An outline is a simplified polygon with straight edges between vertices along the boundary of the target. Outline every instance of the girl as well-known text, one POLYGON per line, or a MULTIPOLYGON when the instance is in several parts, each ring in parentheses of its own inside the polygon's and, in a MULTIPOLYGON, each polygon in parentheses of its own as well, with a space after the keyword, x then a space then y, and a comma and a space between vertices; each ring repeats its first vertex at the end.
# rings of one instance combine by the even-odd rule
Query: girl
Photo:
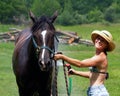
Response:
POLYGON ((91 37, 92 40, 96 49, 95 55, 92 57, 87 59, 81 60, 74 59, 66 56, 62 54, 56 54, 54 57, 55 60, 57 60, 61 59, 67 62, 72 65, 76 66, 77 67, 90 67, 90 71, 88 72, 77 71, 73 69, 70 69, 69 72, 73 71, 71 72, 73 73, 71 74, 80 76, 84 77, 89 78, 90 82, 89 88, 88 88, 87 92, 87 96, 109 96, 109 94, 104 85, 105 78, 106 80, 108 77, 107 69, 108 67, 107 52, 113 51, 115 47, 115 45, 113 41, 112 35, 108 31, 104 30, 101 31, 97 30, 96 30, 92 32, 91 37))

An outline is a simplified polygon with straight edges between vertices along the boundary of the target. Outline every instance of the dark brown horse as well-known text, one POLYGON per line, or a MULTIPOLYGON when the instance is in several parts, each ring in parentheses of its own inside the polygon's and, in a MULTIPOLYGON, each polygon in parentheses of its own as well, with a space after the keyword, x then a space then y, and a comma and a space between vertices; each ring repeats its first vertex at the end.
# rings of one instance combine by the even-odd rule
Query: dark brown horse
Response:
POLYGON ((30 28, 26 29, 21 32, 20 33, 16 41, 15 47, 12 60, 14 73, 16 77, 16 81, 18 86, 19 92, 19 96, 51 96, 51 89, 53 77, 53 72, 55 64, 53 63, 54 61, 52 58, 53 53, 54 55, 55 49, 55 29, 53 25, 53 23, 57 16, 57 12, 55 12, 53 16, 49 18, 45 16, 42 16, 38 19, 34 16, 32 12, 30 12, 30 18, 31 18, 33 22, 33 26, 30 28))

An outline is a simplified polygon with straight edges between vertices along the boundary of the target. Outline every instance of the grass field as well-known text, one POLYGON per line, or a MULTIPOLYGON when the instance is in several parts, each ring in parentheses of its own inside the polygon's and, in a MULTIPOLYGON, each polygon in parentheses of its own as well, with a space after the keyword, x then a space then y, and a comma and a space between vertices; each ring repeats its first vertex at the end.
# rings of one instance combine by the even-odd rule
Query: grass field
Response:
MULTIPOLYGON (((65 27, 61 26, 56 26, 56 28, 58 28, 62 30, 73 31, 77 32, 79 36, 83 38, 84 39, 90 39, 90 35, 92 31, 96 29, 99 30, 105 29, 106 30, 110 31, 113 35, 115 41, 116 47, 116 48, 113 52, 109 53, 108 54, 109 66, 108 71, 110 75, 110 77, 107 81, 106 79, 105 85, 107 88, 110 94, 110 96, 120 96, 120 91, 119 93, 120 87, 120 82, 119 84, 120 78, 120 70, 119 72, 120 66, 120 61, 119 63, 120 57, 120 43, 119 45, 120 39, 120 27, 119 29, 120 24, 114 24, 107 26, 100 24, 90 24, 92 25, 70 26, 65 27)), ((0 92, 1 96, 18 96, 17 85, 16 87, 15 78, 12 69, 12 62, 11 62, 14 45, 13 43, 0 43, 0 92)), ((93 56, 94 52, 94 47, 92 46, 80 45, 74 46, 70 45, 66 45, 60 44, 59 47, 59 51, 61 51, 65 54, 71 57, 76 58, 81 60, 93 56)), ((89 85, 89 80, 85 78, 74 76, 69 77, 72 78, 72 89, 71 96, 86 96, 86 90, 89 85)), ((62 67, 59 67, 58 80, 58 91, 60 95, 58 96, 67 96, 66 93, 64 78, 63 71, 62 67)), ((10 25, 5 26, 1 25, 0 26, 0 32, 2 32, 7 31, 9 27, 11 27, 10 25)), ((88 68, 79 68, 74 67, 74 68, 79 70, 88 71, 88 68)), ((15 26, 12 25, 12 27, 15 27, 15 26)))

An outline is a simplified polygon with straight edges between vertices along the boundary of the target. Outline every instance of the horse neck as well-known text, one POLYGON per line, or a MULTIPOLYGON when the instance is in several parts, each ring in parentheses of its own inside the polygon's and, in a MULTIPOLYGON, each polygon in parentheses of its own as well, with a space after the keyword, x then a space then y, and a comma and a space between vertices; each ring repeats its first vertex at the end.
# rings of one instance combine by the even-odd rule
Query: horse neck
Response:
POLYGON ((16 48, 15 46, 15 50, 19 50, 18 51, 22 48, 25 43, 26 45, 26 42, 28 42, 32 34, 31 35, 30 29, 26 29, 22 31, 18 36, 17 40, 15 44, 16 48))

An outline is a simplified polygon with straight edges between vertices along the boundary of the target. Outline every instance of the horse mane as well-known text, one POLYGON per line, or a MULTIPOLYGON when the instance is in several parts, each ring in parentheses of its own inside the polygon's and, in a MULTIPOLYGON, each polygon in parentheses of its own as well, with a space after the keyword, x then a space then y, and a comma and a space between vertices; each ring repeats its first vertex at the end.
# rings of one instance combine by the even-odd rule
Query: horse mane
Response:
POLYGON ((26 29, 19 33, 18 37, 15 43, 16 49, 15 47, 15 51, 17 49, 18 51, 20 47, 21 48, 27 39, 28 41, 29 37, 30 39, 32 35, 29 28, 26 29))
POLYGON ((49 18, 45 16, 41 16, 37 21, 37 22, 34 23, 31 29, 32 32, 36 32, 37 31, 41 28, 43 31, 46 27, 45 28, 46 25, 44 24, 48 24, 49 29, 51 30, 55 30, 54 26, 53 25, 50 21, 50 18, 49 18), (49 28, 49 26, 50 26, 50 27, 49 28))

